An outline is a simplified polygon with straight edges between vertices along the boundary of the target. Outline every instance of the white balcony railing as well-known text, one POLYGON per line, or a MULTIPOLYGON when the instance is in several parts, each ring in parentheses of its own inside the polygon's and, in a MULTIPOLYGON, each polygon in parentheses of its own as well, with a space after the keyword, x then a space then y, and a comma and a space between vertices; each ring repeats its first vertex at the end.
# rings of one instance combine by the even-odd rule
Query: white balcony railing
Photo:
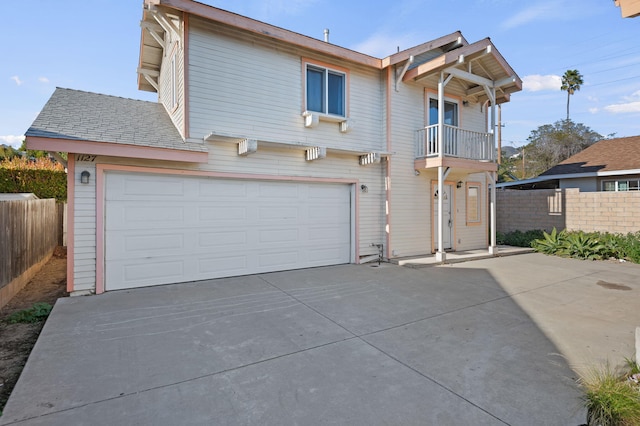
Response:
MULTIPOLYGON (((494 161, 494 150, 493 135, 490 133, 485 133, 466 130, 450 125, 443 125, 443 154, 444 156, 483 161, 494 161)), ((438 144, 437 140, 438 134, 438 125, 431 125, 417 131, 416 144, 416 158, 422 158, 435 156, 439 156, 438 144)))

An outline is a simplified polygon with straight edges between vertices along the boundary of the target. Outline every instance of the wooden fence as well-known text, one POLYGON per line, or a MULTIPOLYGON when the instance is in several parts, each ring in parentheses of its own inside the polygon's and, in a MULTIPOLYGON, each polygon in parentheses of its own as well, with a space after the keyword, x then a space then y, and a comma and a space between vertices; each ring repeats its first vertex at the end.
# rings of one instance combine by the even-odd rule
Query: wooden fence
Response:
POLYGON ((63 244, 63 228, 65 204, 57 204, 54 199, 37 200, 0 201, 0 308, 6 304, 32 277, 50 257, 56 246, 63 244))

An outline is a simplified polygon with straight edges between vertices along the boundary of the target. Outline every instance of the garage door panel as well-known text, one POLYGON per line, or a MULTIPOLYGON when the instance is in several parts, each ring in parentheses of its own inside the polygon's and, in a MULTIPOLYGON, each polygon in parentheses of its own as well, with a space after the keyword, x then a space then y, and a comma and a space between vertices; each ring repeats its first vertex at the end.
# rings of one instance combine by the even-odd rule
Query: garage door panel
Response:
POLYGON ((235 246, 244 248, 248 240, 247 230, 239 230, 237 231, 219 231, 201 232, 198 236, 198 247, 206 249, 222 245, 232 249, 235 246))
MULTIPOLYGON (((198 207, 198 219, 203 222, 217 221, 215 222, 224 221, 232 221, 239 222, 246 221, 248 217, 247 207, 241 207, 220 205, 218 206, 214 206, 198 207)), ((220 201, 221 205, 225 201, 220 201)))
POLYGON ((239 254, 237 255, 226 255, 202 257, 198 259, 198 272, 195 278, 200 279, 214 278, 238 275, 242 275, 247 268, 248 267, 246 254, 239 254))
POLYGON ((147 175, 139 176, 134 173, 108 172, 106 176, 105 245, 105 289, 110 290, 189 281, 351 262, 351 198, 349 185, 237 180, 182 176, 147 175))
POLYGON ((300 185, 295 183, 282 183, 284 182, 272 183, 262 182, 257 184, 257 195, 261 198, 272 200, 279 199, 296 199, 300 197, 300 185))
POLYGON ((230 181, 210 181, 202 180, 197 182, 199 198, 204 199, 220 200, 221 198, 242 199, 247 198, 247 187, 243 182, 228 180, 230 181))

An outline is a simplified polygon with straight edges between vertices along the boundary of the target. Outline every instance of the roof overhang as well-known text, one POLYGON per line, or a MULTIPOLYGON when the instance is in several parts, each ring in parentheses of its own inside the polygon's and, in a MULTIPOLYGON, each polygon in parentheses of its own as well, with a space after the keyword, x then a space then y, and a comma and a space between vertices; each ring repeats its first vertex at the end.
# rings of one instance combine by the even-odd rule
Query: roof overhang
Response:
POLYGON ((145 159, 173 161, 195 163, 208 163, 208 152, 204 151, 196 151, 151 147, 118 143, 101 142, 71 139, 61 139, 30 136, 26 136, 26 145, 28 149, 82 154, 145 159))
POLYGON ((516 181, 506 182, 500 183, 495 186, 498 188, 507 188, 511 186, 515 186, 531 184, 553 180, 574 179, 596 177, 608 177, 630 175, 640 175, 640 169, 630 169, 628 170, 617 170, 609 171, 591 172, 567 174, 544 175, 533 178, 516 181))
POLYGON ((453 49, 424 63, 418 65, 408 70, 403 77, 403 81, 414 81, 432 85, 436 84, 441 74, 450 76, 459 83, 467 99, 472 99, 477 102, 482 102, 489 99, 489 90, 496 89, 496 103, 508 102, 512 93, 522 90, 522 81, 489 39, 487 38, 477 42, 453 49))

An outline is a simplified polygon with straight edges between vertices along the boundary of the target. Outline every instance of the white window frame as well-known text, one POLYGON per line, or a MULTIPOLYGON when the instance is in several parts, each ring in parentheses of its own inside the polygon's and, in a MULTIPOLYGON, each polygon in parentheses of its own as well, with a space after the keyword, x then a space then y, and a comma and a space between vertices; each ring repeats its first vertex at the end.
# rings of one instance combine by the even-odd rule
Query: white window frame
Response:
POLYGON ((612 180, 612 179, 601 181, 601 191, 606 192, 621 192, 636 191, 640 191, 640 178, 632 178, 620 179, 612 180), (612 191, 605 189, 605 185, 608 183, 614 183, 614 190, 612 191), (635 188, 630 188, 629 182, 636 182, 635 188), (622 183, 626 184, 626 189, 620 189, 622 183))
POLYGON ((330 67, 329 67, 311 62, 305 62, 304 71, 304 102, 305 111, 319 114, 330 117, 335 117, 346 118, 348 114, 347 112, 348 104, 347 95, 348 97, 348 83, 349 79, 348 72, 330 67), (323 86, 322 93, 323 99, 321 111, 314 110, 309 108, 309 90, 307 78, 309 69, 322 72, 323 76, 323 86), (329 74, 337 75, 342 77, 342 114, 338 114, 329 112, 329 74))
MULTIPOLYGON (((444 96, 445 110, 447 104, 455 105, 456 117, 456 124, 451 126, 460 127, 461 120, 460 111, 460 103, 458 99, 448 97, 444 96)), ((437 96, 430 92, 428 92, 426 104, 426 117, 427 125, 433 125, 438 124, 438 121, 431 123, 431 101, 434 100, 437 102, 438 98, 437 96)))

